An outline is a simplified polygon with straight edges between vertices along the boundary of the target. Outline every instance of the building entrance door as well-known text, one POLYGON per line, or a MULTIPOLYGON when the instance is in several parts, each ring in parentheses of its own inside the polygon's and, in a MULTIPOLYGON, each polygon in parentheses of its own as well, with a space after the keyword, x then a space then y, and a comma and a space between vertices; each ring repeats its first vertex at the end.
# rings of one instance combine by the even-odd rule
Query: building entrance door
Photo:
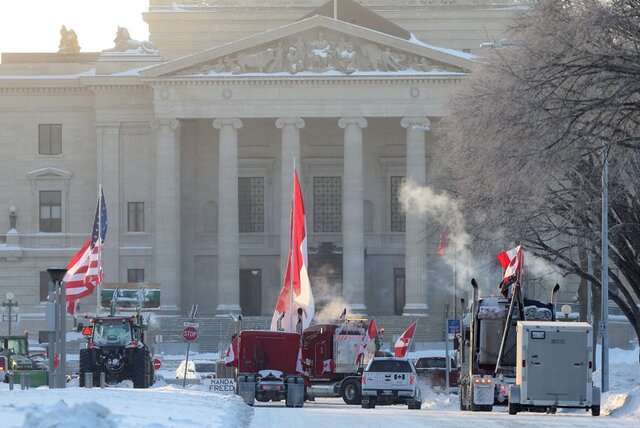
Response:
POLYGON ((405 290, 405 268, 394 268, 394 315, 403 315, 404 307, 406 303, 405 290))
POLYGON ((243 316, 261 316, 261 269, 240 269, 240 304, 243 316))
MULTIPOLYGON (((328 304, 342 301, 342 251, 333 244, 329 242, 325 242, 320 245, 316 253, 309 254, 309 276, 314 298, 316 313, 320 313, 328 304)), ((336 307, 336 312, 335 317, 338 317, 343 308, 336 307)), ((332 312, 329 316, 333 316, 332 312)))

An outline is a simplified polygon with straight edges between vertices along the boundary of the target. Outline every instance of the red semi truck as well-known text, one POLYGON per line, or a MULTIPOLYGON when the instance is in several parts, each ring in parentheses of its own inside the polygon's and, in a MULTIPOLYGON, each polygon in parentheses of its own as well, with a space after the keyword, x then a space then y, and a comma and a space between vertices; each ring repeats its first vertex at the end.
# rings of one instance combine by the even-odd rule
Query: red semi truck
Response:
POLYGON ((302 407, 304 402, 304 377, 296 371, 301 339, 300 334, 286 332, 263 330, 244 330, 239 333, 238 349, 237 393, 252 407, 255 401, 264 402, 285 400, 287 407, 302 407))
POLYGON ((251 406, 255 401, 264 402, 285 400, 288 407, 301 407, 304 400, 313 400, 320 397, 342 397, 346 404, 361 404, 361 376, 363 367, 373 355, 377 346, 374 341, 369 345, 362 363, 356 363, 359 351, 367 326, 366 319, 345 319, 339 324, 322 324, 312 326, 305 330, 302 336, 302 350, 300 355, 301 334, 263 330, 242 330, 238 337, 238 383, 237 392, 251 406), (297 360, 301 355, 301 363, 297 360))
POLYGON ((311 400, 321 397, 341 397, 346 404, 361 405, 361 378, 363 366, 367 363, 377 349, 378 345, 372 341, 365 352, 364 360, 360 363, 356 363, 363 338, 367 329, 367 319, 344 319, 338 324, 322 324, 311 326, 304 331, 302 354, 305 373, 308 377, 307 398, 311 400))

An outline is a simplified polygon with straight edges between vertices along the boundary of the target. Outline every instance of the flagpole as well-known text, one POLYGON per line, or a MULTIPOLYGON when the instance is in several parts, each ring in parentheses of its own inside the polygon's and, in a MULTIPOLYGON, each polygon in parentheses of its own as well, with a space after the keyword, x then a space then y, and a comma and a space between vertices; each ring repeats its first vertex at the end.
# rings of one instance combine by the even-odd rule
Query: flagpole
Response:
MULTIPOLYGON (((102 185, 99 183, 98 192, 98 240, 96 244, 101 240, 102 210, 102 185)), ((97 279, 96 296, 96 315, 99 316, 100 315, 101 281, 97 279)), ((98 252, 98 278, 100 277, 101 267, 101 249, 98 252)))
POLYGON ((294 332, 296 325, 293 312, 293 269, 294 241, 295 243, 294 236, 295 228, 294 223, 296 218, 295 215, 295 179, 296 173, 295 156, 293 160, 292 188, 291 197, 290 232, 290 239, 288 268, 290 277, 290 303, 289 307, 290 329, 294 332))

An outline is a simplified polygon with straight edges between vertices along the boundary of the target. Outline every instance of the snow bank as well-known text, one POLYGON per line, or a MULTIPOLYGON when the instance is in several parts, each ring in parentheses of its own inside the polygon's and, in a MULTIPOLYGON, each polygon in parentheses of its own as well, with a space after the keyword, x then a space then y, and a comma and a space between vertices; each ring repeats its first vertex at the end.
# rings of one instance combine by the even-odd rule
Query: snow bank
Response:
POLYGON ((78 428, 117 428, 118 424, 114 419, 109 409, 95 402, 87 402, 69 407, 63 399, 54 404, 34 409, 30 411, 26 414, 23 426, 25 428, 49 428, 71 426, 78 428))
POLYGON ((246 405, 242 399, 235 395, 221 395, 209 392, 201 385, 186 389, 173 385, 141 389, 126 388, 124 384, 104 389, 71 387, 64 389, 51 390, 46 387, 34 389, 9 391, 3 383, 0 387, 0 393, 5 399, 0 402, 0 427, 27 427, 31 428, 74 427, 106 428, 117 427, 143 427, 147 428, 180 427, 243 428, 249 426, 253 415, 253 408, 246 405))

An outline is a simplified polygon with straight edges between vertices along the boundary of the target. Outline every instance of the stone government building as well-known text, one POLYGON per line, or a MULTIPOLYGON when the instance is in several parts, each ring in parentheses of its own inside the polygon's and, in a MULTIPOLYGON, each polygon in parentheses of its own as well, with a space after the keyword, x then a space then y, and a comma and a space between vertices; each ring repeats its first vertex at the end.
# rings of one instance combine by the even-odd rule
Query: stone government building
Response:
MULTIPOLYGON (((447 112, 446 101, 472 69, 481 43, 500 39, 507 25, 521 10, 520 2, 504 0, 339 0, 336 20, 332 0, 218 0, 200 1, 152 0, 142 18, 149 24, 150 42, 136 42, 122 28, 114 46, 97 53, 79 52, 63 42, 59 53, 3 53, 0 68, 0 145, 3 163, 0 172, 0 294, 13 291, 22 311, 20 327, 39 328, 48 286, 47 267, 65 266, 89 234, 100 183, 104 189, 110 222, 103 258, 106 283, 137 283, 160 287, 162 313, 185 313, 196 302, 201 316, 241 311, 246 315, 272 315, 287 253, 291 178, 294 161, 299 173, 306 204, 310 277, 319 308, 341 297, 355 312, 372 315, 429 315, 440 324, 445 302, 451 302, 452 271, 433 255, 439 238, 425 233, 426 220, 413 211, 404 212, 397 196, 404 180, 429 185, 430 145, 436 143, 431 131, 447 112)), ((96 298, 87 297, 81 304, 81 311, 94 309, 96 298)))

